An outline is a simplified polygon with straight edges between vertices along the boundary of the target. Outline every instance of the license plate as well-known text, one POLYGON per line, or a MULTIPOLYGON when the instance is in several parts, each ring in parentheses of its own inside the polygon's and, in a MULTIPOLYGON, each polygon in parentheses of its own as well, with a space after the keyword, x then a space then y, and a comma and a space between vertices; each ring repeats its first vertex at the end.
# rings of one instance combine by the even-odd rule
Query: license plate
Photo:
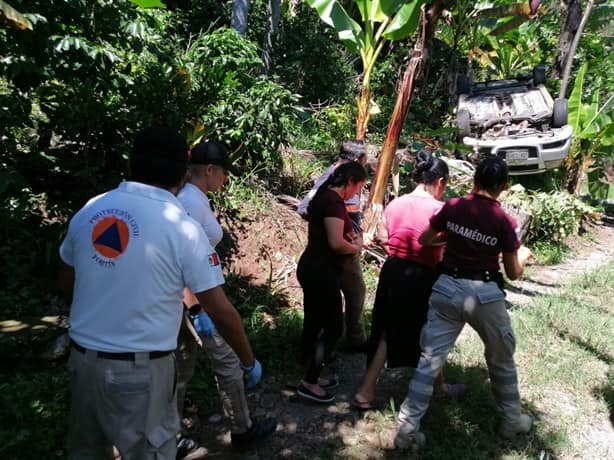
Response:
POLYGON ((525 161, 528 159, 529 153, 527 149, 516 149, 512 150, 507 150, 506 153, 506 161, 509 163, 515 163, 525 161))

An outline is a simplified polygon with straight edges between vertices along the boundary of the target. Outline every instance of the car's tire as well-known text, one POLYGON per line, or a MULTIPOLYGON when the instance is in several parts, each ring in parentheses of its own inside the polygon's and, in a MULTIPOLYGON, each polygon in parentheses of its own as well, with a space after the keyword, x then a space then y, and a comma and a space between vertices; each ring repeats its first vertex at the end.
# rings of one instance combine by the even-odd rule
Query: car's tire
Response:
POLYGON ((547 83, 546 82, 546 66, 542 64, 535 66, 533 70, 533 84, 537 86, 538 85, 547 83))
POLYGON ((567 99, 562 98, 558 98, 554 100, 552 120, 552 128, 560 128, 568 123, 568 103, 567 99))
POLYGON ((470 93, 471 87, 471 81, 467 75, 463 74, 458 74, 460 75, 457 75, 456 85, 456 89, 457 95, 466 94, 470 93))
POLYGON ((462 138, 470 134, 470 112, 465 109, 460 109, 457 113, 457 120, 458 136, 459 142, 462 142, 462 138))

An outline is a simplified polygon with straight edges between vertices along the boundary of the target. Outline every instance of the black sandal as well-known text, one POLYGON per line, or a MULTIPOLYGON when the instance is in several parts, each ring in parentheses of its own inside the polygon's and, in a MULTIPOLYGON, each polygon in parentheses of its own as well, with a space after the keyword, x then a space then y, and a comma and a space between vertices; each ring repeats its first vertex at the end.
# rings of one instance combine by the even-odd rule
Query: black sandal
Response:
POLYGON ((334 401, 334 395, 331 394, 325 391, 324 395, 319 395, 307 389, 304 385, 300 384, 297 390, 297 395, 306 399, 316 402, 326 404, 330 403, 334 401))

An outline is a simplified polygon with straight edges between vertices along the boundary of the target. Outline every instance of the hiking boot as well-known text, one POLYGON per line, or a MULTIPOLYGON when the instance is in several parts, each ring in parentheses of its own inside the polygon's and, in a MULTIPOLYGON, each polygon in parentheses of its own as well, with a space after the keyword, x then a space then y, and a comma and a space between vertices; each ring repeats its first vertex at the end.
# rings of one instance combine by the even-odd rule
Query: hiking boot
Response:
POLYGON ((258 442, 263 440, 276 431, 277 426, 277 422, 275 418, 266 418, 258 421, 254 420, 251 427, 246 432, 237 434, 231 434, 231 441, 232 447, 237 449, 246 448, 258 442))
POLYGON ((501 425, 499 429, 499 435, 507 439, 511 439, 520 434, 525 434, 529 432, 531 428, 532 424, 532 419, 529 415, 525 414, 521 414, 517 422, 513 424, 508 423, 504 421, 501 425))
POLYGON ((399 430, 394 440, 394 443, 397 448, 405 450, 406 449, 413 448, 418 449, 424 446, 426 442, 426 437, 423 432, 417 431, 411 432, 406 434, 399 430))
POLYGON ((202 447, 194 440, 186 437, 180 436, 177 442, 177 453, 176 460, 189 460, 200 459, 206 456, 208 452, 206 448, 202 447))

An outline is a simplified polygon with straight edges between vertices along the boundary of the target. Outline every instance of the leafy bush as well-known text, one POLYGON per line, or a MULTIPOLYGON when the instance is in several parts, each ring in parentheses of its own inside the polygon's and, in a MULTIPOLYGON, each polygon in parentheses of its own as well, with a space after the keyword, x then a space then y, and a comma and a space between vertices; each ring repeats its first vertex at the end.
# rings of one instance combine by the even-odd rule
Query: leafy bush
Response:
POLYGON ((302 149, 324 151, 336 150, 340 142, 347 139, 353 139, 355 136, 355 106, 348 104, 336 104, 316 109, 304 113, 304 119, 301 125, 297 127, 292 137, 292 145, 298 149, 302 149))
POLYGON ((256 45, 250 42, 231 29, 220 29, 196 39, 181 58, 186 74, 187 83, 191 88, 190 101, 195 108, 193 124, 202 124, 202 137, 214 137, 227 143, 242 165, 248 168, 259 167, 261 174, 278 170, 281 166, 280 146, 286 142, 286 134, 298 113, 298 96, 293 94, 273 79, 260 75, 261 63, 256 45))
POLYGON ((577 197, 566 192, 553 192, 549 193, 539 192, 527 192, 522 186, 516 185, 501 199, 503 201, 531 215, 532 219, 528 231, 524 238, 526 242, 546 242, 561 243, 569 235, 577 234, 580 227, 581 219, 585 213, 589 212, 593 209, 577 197))

